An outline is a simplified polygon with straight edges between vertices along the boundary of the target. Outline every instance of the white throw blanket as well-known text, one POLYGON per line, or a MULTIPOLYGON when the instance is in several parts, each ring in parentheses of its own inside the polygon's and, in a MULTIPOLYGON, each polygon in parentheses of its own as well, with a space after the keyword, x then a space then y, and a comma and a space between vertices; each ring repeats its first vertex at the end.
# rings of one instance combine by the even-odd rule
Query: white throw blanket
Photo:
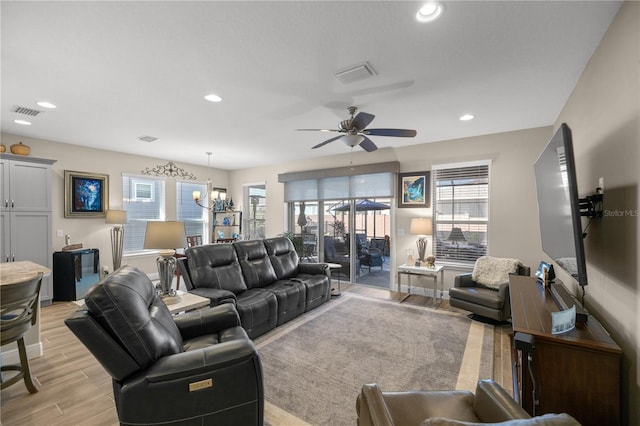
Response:
POLYGON ((518 259, 506 258, 499 258, 487 256, 483 256, 477 259, 472 274, 472 278, 475 282, 494 289, 498 289, 501 284, 508 283, 510 273, 517 273, 518 267, 521 263, 518 259))

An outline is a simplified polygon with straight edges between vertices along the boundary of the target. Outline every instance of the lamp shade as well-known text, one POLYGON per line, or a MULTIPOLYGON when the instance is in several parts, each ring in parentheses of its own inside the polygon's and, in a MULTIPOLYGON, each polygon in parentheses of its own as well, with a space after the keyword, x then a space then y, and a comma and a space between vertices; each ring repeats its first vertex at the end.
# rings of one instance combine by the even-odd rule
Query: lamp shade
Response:
POLYGON ((417 235, 432 235, 432 222, 431 218, 412 218, 410 226, 410 233, 417 235))
POLYGON ((183 248, 188 246, 186 238, 186 234, 184 222, 172 221, 161 222, 159 221, 149 221, 147 224, 144 242, 144 249, 168 249, 183 248))
POLYGON ((125 210, 107 210, 106 215, 105 222, 109 224, 128 224, 127 213, 125 210))
POLYGON ((462 230, 458 227, 453 227, 455 228, 452 228, 451 232, 448 238, 448 241, 457 242, 466 242, 466 238, 465 238, 462 230))

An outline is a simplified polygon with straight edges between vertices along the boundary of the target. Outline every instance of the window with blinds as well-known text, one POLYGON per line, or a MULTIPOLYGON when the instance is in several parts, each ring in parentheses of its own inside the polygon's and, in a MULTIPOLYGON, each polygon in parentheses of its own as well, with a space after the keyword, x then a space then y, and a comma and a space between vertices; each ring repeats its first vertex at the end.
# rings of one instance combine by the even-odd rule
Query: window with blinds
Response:
POLYGON ((490 162, 433 166, 433 192, 434 196, 433 213, 434 236, 433 241, 433 252, 438 260, 465 263, 473 263, 479 257, 487 254, 489 213, 489 194, 490 162))
POLYGON ((125 230, 124 239, 124 254, 129 254, 144 251, 143 247, 147 221, 165 220, 165 183, 163 179, 143 176, 123 175, 123 207, 127 212, 128 223, 124 225, 125 230))
POLYGON ((193 195, 193 191, 200 191, 201 194, 207 194, 207 185, 203 183, 185 182, 178 181, 176 184, 176 200, 177 204, 176 209, 177 220, 185 223, 186 236, 200 236, 204 244, 209 243, 209 233, 207 232, 209 219, 209 210, 201 207, 194 202, 193 195))

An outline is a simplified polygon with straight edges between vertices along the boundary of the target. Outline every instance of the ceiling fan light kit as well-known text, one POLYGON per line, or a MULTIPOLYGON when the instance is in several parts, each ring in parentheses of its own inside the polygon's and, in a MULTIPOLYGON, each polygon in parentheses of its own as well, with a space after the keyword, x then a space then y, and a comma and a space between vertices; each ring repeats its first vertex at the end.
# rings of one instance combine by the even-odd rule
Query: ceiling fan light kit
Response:
POLYGON ((311 148, 316 149, 336 140, 340 139, 348 146, 352 147, 359 146, 368 152, 374 151, 378 148, 368 136, 415 137, 417 132, 411 129, 397 129, 389 128, 369 129, 365 128, 374 120, 375 115, 364 112, 357 113, 357 107, 351 106, 347 108, 352 118, 340 122, 337 129, 297 129, 301 131, 311 131, 334 132, 344 133, 344 135, 331 138, 320 143, 311 148))

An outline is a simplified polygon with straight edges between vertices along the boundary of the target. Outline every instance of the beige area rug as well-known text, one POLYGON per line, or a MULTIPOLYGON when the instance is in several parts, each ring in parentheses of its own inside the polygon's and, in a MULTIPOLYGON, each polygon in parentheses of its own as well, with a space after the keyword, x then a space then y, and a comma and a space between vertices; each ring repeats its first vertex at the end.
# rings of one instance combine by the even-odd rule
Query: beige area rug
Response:
POLYGON ((355 401, 364 383, 378 383, 383 390, 393 391, 409 390, 466 389, 474 391, 478 378, 491 378, 493 367, 493 326, 471 321, 466 315, 377 299, 360 295, 345 293, 340 297, 255 340, 263 364, 266 407, 264 423, 273 426, 288 425, 356 425, 355 401))

